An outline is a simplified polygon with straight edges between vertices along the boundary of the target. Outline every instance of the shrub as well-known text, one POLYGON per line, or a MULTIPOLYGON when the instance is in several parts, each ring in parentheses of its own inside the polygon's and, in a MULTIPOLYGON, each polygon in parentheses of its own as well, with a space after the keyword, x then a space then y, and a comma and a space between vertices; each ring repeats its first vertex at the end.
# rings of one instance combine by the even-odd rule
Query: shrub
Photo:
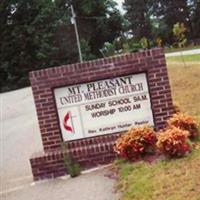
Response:
POLYGON ((179 113, 175 114, 167 121, 167 123, 169 127, 174 126, 183 130, 185 130, 189 131, 189 138, 192 139, 197 137, 198 135, 198 126, 194 119, 190 116, 185 114, 179 113))
POLYGON ((73 178, 79 176, 81 173, 81 169, 79 164, 75 162, 69 154, 67 150, 67 143, 64 143, 62 146, 63 155, 64 165, 68 174, 73 178))
POLYGON ((67 171, 72 178, 79 176, 81 173, 81 169, 79 164, 73 161, 69 155, 67 154, 63 154, 64 156, 64 164, 66 168, 67 171))
POLYGON ((154 151, 156 140, 156 135, 152 128, 146 126, 144 127, 134 128, 130 129, 127 133, 121 136, 116 142, 114 149, 119 155, 130 160, 134 160, 140 157, 140 156, 150 152, 154 151))
POLYGON ((157 37, 155 41, 156 45, 159 47, 161 47, 163 42, 162 38, 161 37, 157 37))
POLYGON ((168 156, 173 157, 179 157, 183 156, 190 151, 190 147, 188 138, 189 132, 185 130, 180 129, 175 127, 171 127, 159 133, 157 137, 158 139, 156 145, 159 151, 168 156))
POLYGON ((186 46, 187 40, 186 36, 187 28, 186 28, 184 23, 179 23, 178 21, 175 25, 174 23, 173 29, 173 33, 175 37, 175 38, 176 41, 174 45, 179 47, 180 48, 186 46))
POLYGON ((144 38, 141 38, 140 43, 143 49, 147 49, 149 45, 148 43, 148 39, 146 37, 142 37, 144 38))

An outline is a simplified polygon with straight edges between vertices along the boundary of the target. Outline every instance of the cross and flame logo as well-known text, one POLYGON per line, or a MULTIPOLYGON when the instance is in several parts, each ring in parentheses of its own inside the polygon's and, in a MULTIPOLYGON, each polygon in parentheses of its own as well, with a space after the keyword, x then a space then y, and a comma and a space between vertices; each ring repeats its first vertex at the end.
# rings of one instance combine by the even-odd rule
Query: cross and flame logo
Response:
MULTIPOLYGON (((64 118, 63 123, 63 125, 65 129, 66 130, 72 133, 73 133, 73 128, 69 125, 68 124, 68 123, 71 119, 71 112, 67 112, 67 113, 64 118)), ((73 124, 72 125, 73 127, 73 124)))

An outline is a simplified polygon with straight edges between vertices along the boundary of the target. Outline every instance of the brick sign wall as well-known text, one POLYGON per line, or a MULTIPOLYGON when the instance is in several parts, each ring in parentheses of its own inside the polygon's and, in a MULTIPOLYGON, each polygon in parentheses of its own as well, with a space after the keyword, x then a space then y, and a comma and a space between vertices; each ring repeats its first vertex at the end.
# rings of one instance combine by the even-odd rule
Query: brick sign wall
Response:
MULTIPOLYGON (((39 153, 35 153, 30 160, 34 179, 37 180, 45 178, 50 178, 60 176, 66 174, 63 164, 63 157, 61 151, 61 146, 64 140, 60 123, 60 114, 58 111, 58 103, 56 99, 59 88, 64 88, 65 90, 71 86, 83 85, 83 87, 87 87, 82 84, 90 83, 102 80, 106 80, 115 79, 119 77, 127 77, 131 75, 141 74, 145 75, 148 86, 149 103, 152 113, 152 122, 156 130, 163 128, 166 120, 173 112, 173 106, 164 53, 163 49, 159 48, 149 50, 136 53, 102 59, 76 64, 62 66, 36 71, 30 72, 30 79, 36 108, 41 135, 44 151, 39 153)), ((116 133, 110 132, 113 134, 108 134, 96 135, 92 137, 82 137, 68 142, 69 149, 68 150, 73 157, 73 158, 77 160, 83 168, 87 168, 101 164, 107 163, 114 159, 116 156, 112 149, 116 139, 122 133, 116 133)))

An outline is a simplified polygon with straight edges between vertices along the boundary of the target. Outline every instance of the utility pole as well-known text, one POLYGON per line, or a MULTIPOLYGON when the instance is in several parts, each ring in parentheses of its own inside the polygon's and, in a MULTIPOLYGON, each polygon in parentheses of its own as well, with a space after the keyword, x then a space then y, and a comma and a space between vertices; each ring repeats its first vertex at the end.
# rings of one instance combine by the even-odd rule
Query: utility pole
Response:
POLYGON ((71 23, 74 24, 75 31, 77 43, 79 55, 80 62, 83 62, 83 60, 82 56, 80 43, 78 31, 77 26, 76 20, 76 16, 74 10, 73 5, 69 6, 71 7, 71 11, 72 15, 71 19, 71 23))

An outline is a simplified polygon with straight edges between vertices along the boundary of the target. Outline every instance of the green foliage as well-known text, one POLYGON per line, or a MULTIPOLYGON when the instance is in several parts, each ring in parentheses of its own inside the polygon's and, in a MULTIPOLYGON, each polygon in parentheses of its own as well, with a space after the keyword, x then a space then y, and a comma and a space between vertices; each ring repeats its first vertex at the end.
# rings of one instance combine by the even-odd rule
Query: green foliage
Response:
POLYGON ((114 43, 105 42, 103 48, 102 47, 101 51, 104 57, 105 55, 106 57, 115 55, 117 50, 115 44, 117 43, 113 42, 114 43))
MULTIPOLYGON (((0 0, 0 36, 1 40, 0 47, 0 91, 2 92, 11 89, 15 89, 29 85, 28 75, 29 71, 41 69, 43 68, 78 62, 78 52, 75 34, 73 25, 70 24, 71 12, 69 5, 72 2, 68 0, 39 0, 41 1, 33 0, 0 0)), ((83 54, 83 59, 88 60, 93 59, 101 56, 99 49, 101 48, 106 41, 112 42, 119 34, 123 26, 123 18, 116 8, 116 4, 111 0, 96 1, 86 0, 74 0, 73 3, 76 16, 83 54)))
POLYGON ((190 35, 187 36, 191 37, 192 31, 191 23, 190 18, 190 8, 187 0, 171 1, 173 0, 168 1, 164 0, 157 0, 152 3, 153 5, 153 13, 157 22, 157 26, 160 31, 161 31, 158 36, 162 38, 165 43, 173 44, 174 43, 173 38, 173 27, 177 22, 184 23, 185 27, 189 30, 190 35), (163 6, 158 6, 161 5, 163 6))
POLYGON ((173 30, 172 32, 173 27, 177 22, 184 23, 184 24, 188 31, 186 35, 187 39, 199 38, 200 36, 199 26, 200 20, 200 4, 199 0, 194 0, 190 1, 186 0, 181 0, 177 1, 171 0, 170 1, 164 0, 125 0, 124 7, 126 11, 125 16, 129 21, 129 26, 127 30, 132 33, 133 37, 137 38, 139 41, 142 37, 146 37, 149 41, 149 39, 154 40, 159 37, 161 38, 164 44, 170 44, 170 45, 174 43, 173 36, 173 30))
POLYGON ((156 45, 160 47, 162 46, 162 39, 159 37, 157 37, 155 41, 156 45))
POLYGON ((184 24, 183 23, 179 23, 179 22, 175 24, 174 23, 173 29, 173 33, 176 41, 175 46, 178 46, 180 48, 184 47, 186 45, 187 41, 186 35, 185 35, 187 31, 187 30, 184 24))
POLYGON ((128 28, 130 29, 134 37, 139 40, 140 38, 145 37, 149 39, 151 38, 151 30, 150 15, 151 15, 150 11, 151 5, 149 0, 148 1, 144 0, 125 0, 124 5, 125 11, 126 9, 126 13, 125 15, 129 22, 130 23, 128 28))
POLYGON ((140 50, 141 49, 142 49, 141 43, 133 40, 130 40, 129 44, 128 42, 129 47, 129 51, 132 52, 136 52, 140 50))
POLYGON ((119 12, 116 7, 116 3, 112 0, 93 1, 91 0, 74 0, 73 3, 75 11, 76 11, 78 28, 79 29, 80 37, 85 39, 88 43, 91 49, 92 54, 96 56, 96 57, 100 57, 102 56, 100 50, 103 46, 105 42, 109 42, 112 43, 115 38, 119 36, 123 28, 124 19, 119 12))
POLYGON ((130 53, 137 52, 142 49, 147 49, 153 47, 154 45, 152 41, 147 39, 146 37, 141 38, 139 41, 134 38, 127 39, 126 37, 122 36, 114 40, 113 43, 106 42, 101 50, 102 54, 107 57, 107 56, 111 56, 126 53, 130 53))
POLYGON ((84 61, 91 60, 95 59, 97 57, 91 53, 91 47, 90 47, 88 42, 86 40, 82 39, 81 39, 80 43, 81 43, 82 56, 84 61))
POLYGON ((4 75, 4 81, 1 86, 1 90, 5 90, 5 87, 10 87, 14 89, 18 87, 22 87, 28 85, 28 72, 31 70, 38 69, 50 66, 57 64, 56 56, 58 49, 55 44, 54 36, 56 33, 58 24, 61 19, 64 20, 61 10, 60 13, 53 2, 49 0, 34 1, 24 1, 20 0, 10 1, 2 0, 0 6, 1 19, 0 24, 0 36, 2 41, 0 45, 0 65, 4 75))
POLYGON ((144 38, 141 38, 140 42, 143 49, 147 49, 149 46, 148 41, 146 37, 142 37, 144 38))
POLYGON ((143 48, 141 44, 141 42, 139 42, 132 38, 130 39, 128 39, 123 36, 121 36, 113 41, 113 43, 106 42, 101 50, 102 54, 107 57, 110 56, 126 53, 129 53, 136 52, 143 48))
POLYGON ((200 1, 198 0, 193 0, 189 3, 191 3, 190 8, 191 18, 190 16, 191 22, 191 26, 192 28, 191 33, 193 38, 200 38, 200 1))
POLYGON ((72 178, 79 176, 81 173, 81 169, 79 164, 74 161, 67 151, 67 144, 63 144, 62 147, 63 154, 64 164, 66 168, 68 174, 69 173, 72 178))
POLYGON ((2 92, 11 89, 15 89, 29 85, 28 75, 29 71, 41 69, 49 67, 78 62, 79 58, 74 28, 70 21, 71 15, 70 5, 73 4, 75 12, 84 60, 94 59, 103 56, 100 49, 103 49, 104 56, 114 55, 120 53, 135 52, 142 48, 148 48, 156 45, 160 46, 162 40, 162 45, 172 45, 175 41, 178 46, 184 46, 186 42, 186 38, 189 40, 200 37, 200 0, 194 0, 189 1, 185 0, 176 1, 156 0, 125 0, 124 7, 126 12, 124 16, 117 10, 115 1, 111 0, 103 0, 99 1, 89 0, 39 0, 0 0, 0 36, 1 40, 0 47, 0 91, 2 92), (173 26, 178 22, 184 25, 188 31, 183 34, 186 36, 177 41, 177 37, 173 38, 173 26), (147 40, 142 39, 142 43, 140 42, 141 38, 146 38, 147 40))

